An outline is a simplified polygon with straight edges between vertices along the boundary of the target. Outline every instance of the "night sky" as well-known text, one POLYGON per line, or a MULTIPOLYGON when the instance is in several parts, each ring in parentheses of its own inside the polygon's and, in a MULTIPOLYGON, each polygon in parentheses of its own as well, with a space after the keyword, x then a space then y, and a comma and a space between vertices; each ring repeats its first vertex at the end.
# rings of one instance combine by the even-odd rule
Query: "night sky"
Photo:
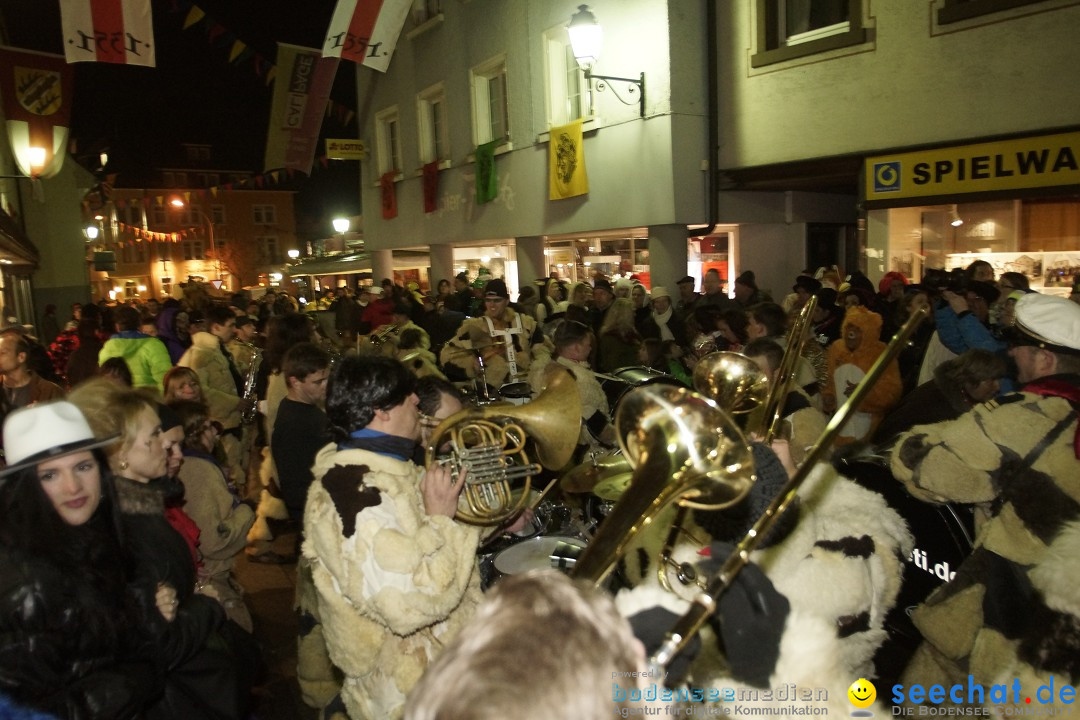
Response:
MULTIPOLYGON (((196 26, 183 30, 192 0, 152 0, 157 67, 151 68, 84 62, 75 64, 75 99, 72 112, 72 137, 76 144, 75 157, 93 171, 100 151, 109 150, 108 171, 119 174, 117 185, 142 185, 153 166, 182 166, 181 142, 212 144, 217 168, 262 172, 272 86, 256 73, 254 57, 229 63, 230 40, 239 39, 267 62, 275 62, 277 41, 319 48, 337 0, 194 0, 207 16, 196 26), (210 37, 211 27, 219 31, 215 39, 210 37)), ((329 218, 334 215, 360 213, 357 162, 334 161, 324 170, 316 160, 311 179, 296 180, 298 225, 311 227, 316 234, 330 235, 329 218)), ((11 46, 62 54, 59 0, 0 0, 11 46)), ((355 64, 342 61, 330 100, 347 108, 356 110, 355 64)), ((324 119, 322 137, 357 137, 356 118, 347 126, 330 116, 324 119)))

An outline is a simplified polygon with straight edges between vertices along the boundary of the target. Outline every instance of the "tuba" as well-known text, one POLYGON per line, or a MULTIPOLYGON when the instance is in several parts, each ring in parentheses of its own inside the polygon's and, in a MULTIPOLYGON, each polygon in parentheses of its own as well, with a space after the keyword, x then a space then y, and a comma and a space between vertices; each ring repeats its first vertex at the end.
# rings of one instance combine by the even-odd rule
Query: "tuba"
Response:
POLYGON ((525 405, 498 403, 479 408, 465 409, 446 419, 435 428, 426 448, 425 466, 437 462, 448 465, 455 476, 463 467, 468 473, 456 517, 463 522, 475 525, 498 525, 521 511, 529 500, 530 480, 544 468, 559 469, 568 463, 577 444, 581 421, 581 405, 575 378, 569 370, 560 368, 537 398, 525 405), (526 441, 531 437, 534 441, 537 462, 532 462, 526 453, 526 441), (440 457, 440 450, 448 441, 450 446, 449 456, 440 457), (511 482, 523 480, 521 489, 511 489, 511 482))
POLYGON ((632 539, 673 501, 686 508, 721 509, 739 502, 750 489, 754 481, 751 450, 735 422, 711 400, 686 388, 656 384, 636 388, 625 395, 618 405, 615 422, 619 445, 634 470, 629 487, 617 503, 575 565, 572 576, 600 585, 625 553, 632 539))

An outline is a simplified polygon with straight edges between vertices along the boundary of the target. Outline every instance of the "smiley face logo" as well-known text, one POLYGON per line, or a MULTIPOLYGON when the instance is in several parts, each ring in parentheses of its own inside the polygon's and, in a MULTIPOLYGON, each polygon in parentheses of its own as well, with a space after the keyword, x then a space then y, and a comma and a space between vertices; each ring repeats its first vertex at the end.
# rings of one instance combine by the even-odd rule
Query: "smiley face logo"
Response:
POLYGON ((860 678, 849 687, 848 694, 849 701, 857 708, 866 708, 873 704, 876 698, 876 688, 872 683, 864 678, 860 678))

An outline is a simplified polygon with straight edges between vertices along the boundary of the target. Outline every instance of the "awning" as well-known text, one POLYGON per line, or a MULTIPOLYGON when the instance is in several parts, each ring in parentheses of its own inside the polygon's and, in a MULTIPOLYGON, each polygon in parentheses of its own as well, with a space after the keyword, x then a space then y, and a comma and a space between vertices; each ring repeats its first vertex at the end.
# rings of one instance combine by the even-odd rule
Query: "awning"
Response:
POLYGON ((360 252, 346 253, 330 257, 310 258, 286 267, 286 274, 293 276, 342 274, 365 272, 371 272, 370 254, 365 251, 360 252))
POLYGON ((37 266, 39 261, 39 254, 37 249, 25 235, 12 218, 0 211, 0 257, 6 260, 10 260, 13 264, 20 264, 37 266))

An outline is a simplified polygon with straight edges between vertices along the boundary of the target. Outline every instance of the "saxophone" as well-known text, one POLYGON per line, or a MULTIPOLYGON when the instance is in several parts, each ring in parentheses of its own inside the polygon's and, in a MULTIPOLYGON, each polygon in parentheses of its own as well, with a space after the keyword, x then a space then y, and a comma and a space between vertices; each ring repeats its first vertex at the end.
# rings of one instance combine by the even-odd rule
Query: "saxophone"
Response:
MULTIPOLYGON (((255 397, 255 391, 257 376, 262 360, 262 351, 252 344, 247 343, 252 353, 251 360, 245 377, 242 397, 246 400, 253 400, 255 397)), ((244 411, 242 415, 242 423, 246 425, 251 424, 255 421, 257 413, 257 402, 251 402, 244 411)))

